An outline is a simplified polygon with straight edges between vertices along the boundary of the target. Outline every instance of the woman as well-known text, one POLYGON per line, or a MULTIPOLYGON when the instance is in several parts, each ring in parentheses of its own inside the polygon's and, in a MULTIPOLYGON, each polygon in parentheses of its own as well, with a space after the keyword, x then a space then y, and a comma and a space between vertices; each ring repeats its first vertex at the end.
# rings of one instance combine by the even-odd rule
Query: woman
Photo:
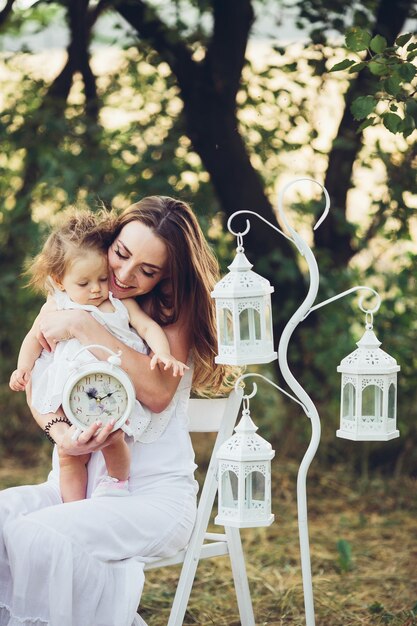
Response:
MULTIPOLYGON (((84 345, 97 343, 122 352, 122 367, 128 372, 135 386, 138 400, 150 408, 154 414, 141 442, 130 441, 132 459, 130 483, 132 495, 121 499, 107 498, 89 499, 89 495, 106 470, 101 449, 124 434, 120 431, 110 434, 111 425, 98 432, 99 425, 93 425, 75 441, 71 440, 74 429, 64 422, 55 423, 48 432, 61 450, 71 455, 92 455, 88 467, 87 500, 63 504, 60 494, 56 447, 53 468, 46 484, 9 489, 0 493, 0 523, 3 533, 0 549, 0 626, 130 626, 144 623, 136 613, 143 585, 143 563, 152 558, 173 555, 187 544, 194 524, 197 486, 193 476, 194 458, 187 428, 187 404, 191 387, 198 392, 223 390, 224 368, 214 366, 215 344, 215 321, 210 292, 217 278, 217 264, 190 208, 182 202, 165 197, 148 197, 128 208, 115 223, 115 238, 108 252, 111 291, 118 298, 137 297, 142 307, 165 329, 173 356, 191 366, 180 381, 158 366, 152 372, 149 367, 150 356, 128 348, 84 311, 63 311, 40 315, 36 321, 39 339, 45 349, 53 350, 59 340, 74 336, 84 345)), ((42 428, 46 417, 34 414, 42 428)), ((108 355, 98 349, 95 355, 104 359, 108 355)))

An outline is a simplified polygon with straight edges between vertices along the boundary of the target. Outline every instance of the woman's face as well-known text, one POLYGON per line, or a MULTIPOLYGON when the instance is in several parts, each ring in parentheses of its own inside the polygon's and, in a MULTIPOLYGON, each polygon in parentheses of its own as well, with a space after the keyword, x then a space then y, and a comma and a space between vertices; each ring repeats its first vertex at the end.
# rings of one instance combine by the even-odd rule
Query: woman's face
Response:
POLYGON ((166 277, 168 254, 166 246, 162 240, 154 234, 150 228, 138 221, 134 221, 125 225, 109 249, 108 257, 109 265, 109 288, 115 297, 121 299, 149 293, 161 279, 166 277))

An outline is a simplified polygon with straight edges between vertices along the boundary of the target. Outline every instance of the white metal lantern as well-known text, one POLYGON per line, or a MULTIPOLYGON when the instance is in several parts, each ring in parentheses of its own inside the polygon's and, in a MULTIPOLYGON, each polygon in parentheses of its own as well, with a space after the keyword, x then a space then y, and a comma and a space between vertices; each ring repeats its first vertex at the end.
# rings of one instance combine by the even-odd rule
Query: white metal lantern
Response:
POLYGON ((218 498, 218 514, 215 519, 216 524, 241 528, 246 527, 269 526, 274 520, 274 516, 271 512, 271 460, 275 454, 270 443, 255 433, 257 428, 250 417, 248 403, 243 411, 241 420, 235 429, 235 434, 223 443, 217 453, 219 465, 218 472, 219 491, 218 498))
POLYGON ((357 344, 358 348, 342 360, 337 369, 342 374, 341 389, 341 407, 340 428, 336 433, 338 437, 359 441, 386 441, 400 436, 396 426, 397 418, 397 373, 400 369, 395 359, 379 348, 381 344, 372 329, 372 324, 367 324, 365 333, 357 344))
POLYGON ((277 359, 277 354, 274 350, 271 307, 271 294, 274 290, 269 281, 251 270, 252 266, 245 255, 243 247, 239 246, 234 260, 228 268, 230 272, 217 283, 211 295, 216 301, 218 348, 219 353, 214 360, 220 364, 239 365, 267 363, 277 359))

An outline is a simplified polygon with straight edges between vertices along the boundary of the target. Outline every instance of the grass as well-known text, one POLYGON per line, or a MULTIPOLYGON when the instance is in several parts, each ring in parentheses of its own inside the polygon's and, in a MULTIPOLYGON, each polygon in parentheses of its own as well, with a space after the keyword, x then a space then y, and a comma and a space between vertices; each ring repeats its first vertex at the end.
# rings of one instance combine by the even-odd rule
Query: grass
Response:
MULTIPOLYGON (((315 463, 309 475, 308 483, 310 544, 317 626, 417 626, 417 513, 416 480, 411 478, 395 479, 375 477, 365 482, 347 473, 343 467, 336 467, 326 473, 315 463)), ((273 479, 273 507, 277 521, 268 528, 241 530, 257 626, 303 626, 305 622, 298 536, 296 497, 296 466, 290 463, 275 469, 273 479)), ((186 626, 236 626, 240 624, 228 561, 225 557, 200 562, 184 624, 186 626)), ((150 626, 166 626, 180 570, 178 566, 148 572, 139 612, 150 626)), ((46 474, 47 452, 43 452, 30 468, 7 461, 0 471, 1 487, 30 482, 40 482, 46 474)))

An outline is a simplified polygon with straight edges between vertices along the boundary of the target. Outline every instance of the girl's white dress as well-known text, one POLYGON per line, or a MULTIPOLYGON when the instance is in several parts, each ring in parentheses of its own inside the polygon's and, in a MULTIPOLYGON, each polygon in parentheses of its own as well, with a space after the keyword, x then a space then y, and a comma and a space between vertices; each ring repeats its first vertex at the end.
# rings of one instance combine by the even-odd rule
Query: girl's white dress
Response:
POLYGON ((46 483, 8 489, 0 492, 0 626, 147 626, 136 613, 144 581, 143 564, 157 557, 173 555, 187 545, 195 521, 197 484, 194 478, 194 455, 189 434, 187 409, 192 377, 192 367, 184 375, 172 400, 166 410, 159 414, 150 413, 150 422, 138 441, 128 437, 131 454, 130 495, 122 498, 104 497, 89 499, 99 480, 107 473, 102 452, 95 452, 89 461, 87 499, 63 505, 59 489, 59 466, 56 449, 53 454, 53 466, 46 483))
MULTIPOLYGON (((58 343, 54 352, 43 351, 35 363, 31 376, 32 392, 32 405, 40 414, 54 413, 61 406, 63 390, 75 357, 82 347, 81 343, 75 338, 58 343)), ((90 312, 93 317, 104 326, 115 336, 128 346, 142 353, 147 353, 146 345, 133 328, 130 327, 128 310, 121 300, 115 298, 109 292, 109 298, 113 308, 113 312, 105 312, 94 306, 77 304, 70 299, 66 292, 55 289, 54 298, 58 310, 80 309, 90 312)), ((122 428, 127 434, 138 440, 150 422, 150 412, 146 409, 136 400, 133 411, 129 419, 129 425, 125 424, 122 428)), ((75 363, 80 364, 98 360, 92 353, 86 350, 76 357, 75 363)))

